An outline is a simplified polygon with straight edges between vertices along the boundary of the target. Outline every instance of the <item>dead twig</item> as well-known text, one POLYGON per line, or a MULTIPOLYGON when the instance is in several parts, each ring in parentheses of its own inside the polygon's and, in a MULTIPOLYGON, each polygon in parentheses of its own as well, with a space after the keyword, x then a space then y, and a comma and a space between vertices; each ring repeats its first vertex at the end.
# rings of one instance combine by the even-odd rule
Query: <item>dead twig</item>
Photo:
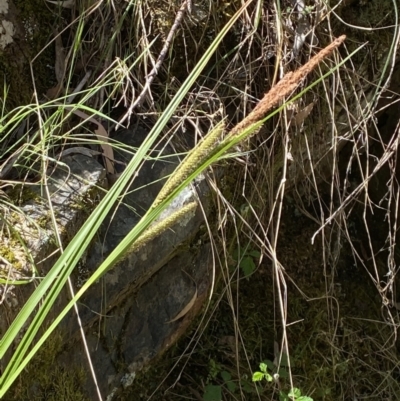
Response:
POLYGON ((146 95, 149 91, 150 87, 162 64, 167 54, 169 48, 172 42, 173 38, 183 19, 185 12, 190 11, 191 0, 185 0, 182 4, 176 15, 174 22, 165 41, 164 45, 154 66, 146 78, 146 82, 141 92, 134 102, 130 106, 127 112, 120 121, 119 124, 120 126, 127 119, 129 119, 132 114, 134 109, 142 106, 146 95))

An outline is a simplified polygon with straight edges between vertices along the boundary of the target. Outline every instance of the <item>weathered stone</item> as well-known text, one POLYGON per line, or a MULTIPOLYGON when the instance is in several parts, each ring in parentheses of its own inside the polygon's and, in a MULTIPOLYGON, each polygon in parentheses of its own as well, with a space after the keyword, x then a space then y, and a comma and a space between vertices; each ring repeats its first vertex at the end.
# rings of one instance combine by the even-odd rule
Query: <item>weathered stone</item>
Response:
MULTIPOLYGON (((137 371, 163 352, 183 333, 200 308, 209 288, 209 271, 211 264, 209 243, 192 245, 193 239, 199 232, 210 203, 209 189, 203 177, 182 192, 161 217, 165 217, 184 204, 198 197, 202 201, 203 209, 198 207, 194 214, 176 223, 173 227, 128 256, 104 276, 97 284, 90 288, 82 301, 85 307, 80 309, 81 319, 88 324, 89 342, 93 346, 91 355, 101 392, 113 399, 112 394, 117 394, 120 387, 126 388, 137 371), (170 323, 191 300, 197 290, 197 297, 188 314, 177 321, 170 323)), ((123 201, 104 223, 98 238, 87 253, 86 268, 92 273, 111 251, 135 225, 154 200, 168 175, 172 173, 179 161, 176 156, 165 157, 175 152, 163 142, 153 153, 154 158, 161 149, 164 157, 159 160, 149 160, 145 163, 123 201)), ((146 137, 148 131, 138 128, 134 132, 128 130, 117 133, 115 139, 137 148, 146 137)), ((73 314, 62 325, 68 336, 80 342, 78 329, 73 314)), ((92 378, 88 377, 87 385, 92 396, 95 390, 92 378)), ((129 154, 116 154, 118 160, 129 161, 129 154)), ((73 361, 64 356, 64 361, 69 367, 73 361)))
POLYGON ((14 215, 11 219, 13 224, 2 222, 2 262, 0 266, 2 278, 12 278, 12 280, 25 280, 32 283, 23 285, 0 285, 0 298, 5 301, 1 303, 0 337, 4 334, 8 327, 9 322, 13 320, 34 289, 35 269, 40 276, 45 276, 61 253, 55 241, 55 230, 52 220, 52 212, 56 221, 61 242, 64 247, 87 218, 90 208, 102 192, 98 189, 105 184, 105 172, 103 167, 92 158, 81 155, 72 155, 64 158, 60 164, 49 168, 47 180, 47 190, 40 184, 22 188, 21 192, 30 198, 21 208, 21 212, 14 215), (16 233, 25 241, 25 248, 18 240, 16 233), (50 209, 46 193, 50 194, 52 209, 50 209), (6 255, 12 255, 13 260, 7 260, 6 255), (32 265, 31 260, 35 261, 35 266, 32 265), (30 250, 30 255, 25 251, 30 250))

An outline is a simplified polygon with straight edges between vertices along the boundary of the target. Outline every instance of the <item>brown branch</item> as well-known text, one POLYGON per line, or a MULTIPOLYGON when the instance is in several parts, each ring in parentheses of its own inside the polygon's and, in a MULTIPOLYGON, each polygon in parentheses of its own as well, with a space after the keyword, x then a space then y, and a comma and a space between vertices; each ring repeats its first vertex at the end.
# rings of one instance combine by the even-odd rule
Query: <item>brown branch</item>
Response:
POLYGON ((188 5, 191 5, 191 0, 185 0, 182 4, 176 15, 174 22, 170 30, 166 39, 163 47, 153 68, 147 76, 146 78, 146 82, 140 94, 130 106, 127 112, 124 116, 119 123, 120 126, 127 118, 129 118, 133 111, 137 107, 141 107, 144 101, 145 96, 150 91, 150 87, 162 64, 167 54, 169 48, 174 36, 182 21, 186 11, 188 10, 188 5))

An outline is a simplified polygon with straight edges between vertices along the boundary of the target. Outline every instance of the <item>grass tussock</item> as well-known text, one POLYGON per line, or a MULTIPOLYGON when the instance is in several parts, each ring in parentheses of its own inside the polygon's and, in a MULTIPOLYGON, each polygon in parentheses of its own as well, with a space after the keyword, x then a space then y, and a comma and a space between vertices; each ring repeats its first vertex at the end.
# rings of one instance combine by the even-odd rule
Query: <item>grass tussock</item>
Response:
MULTIPOLYGON (((60 164, 62 152, 75 146, 95 150, 110 175, 115 174, 114 153, 120 145, 111 138, 114 129, 139 122, 149 126, 149 137, 140 149, 131 149, 137 156, 120 176, 80 233, 81 243, 89 243, 102 219, 124 192, 129 181, 160 138, 166 138, 186 156, 145 217, 96 272, 95 280, 114 264, 113 259, 142 245, 151 234, 151 224, 182 187, 213 163, 226 168, 222 178, 209 178, 217 199, 214 217, 207 223, 215 245, 217 285, 203 313, 186 338, 117 397, 121 400, 136 399, 267 400, 289 399, 294 387, 313 400, 399 399, 397 334, 399 305, 396 290, 399 256, 396 250, 399 202, 397 155, 400 122, 390 109, 398 102, 399 88, 390 83, 398 70, 399 29, 397 3, 386 0, 380 9, 360 1, 267 2, 263 1, 172 1, 149 0, 121 2, 113 1, 48 3, 46 9, 54 18, 51 35, 25 67, 30 72, 32 101, 23 103, 6 77, 0 119, 1 220, 7 220, 10 208, 20 212, 11 194, 21 188, 39 184, 45 188, 49 166, 60 164), (264 361, 273 381, 252 382, 252 375, 264 361), (54 63, 45 67, 43 58, 54 51, 54 63), (48 80, 43 80, 43 68, 48 68, 48 80)), ((80 255, 70 242, 58 264, 69 262, 67 271, 55 270, 38 287, 45 293, 52 285, 62 288, 80 255)), ((22 342, 15 355, 17 362, 3 377, 19 374, 31 344, 22 342)), ((3 338, 2 347, 12 345, 11 335, 3 338)), ((70 296, 77 301, 87 287, 70 296)), ((26 317, 37 306, 23 308, 26 317)))

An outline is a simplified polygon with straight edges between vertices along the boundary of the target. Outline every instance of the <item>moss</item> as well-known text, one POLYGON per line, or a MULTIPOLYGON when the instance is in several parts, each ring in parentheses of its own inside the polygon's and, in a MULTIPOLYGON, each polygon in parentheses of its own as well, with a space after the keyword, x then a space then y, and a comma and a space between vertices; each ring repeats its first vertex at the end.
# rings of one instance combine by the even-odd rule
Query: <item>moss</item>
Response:
MULTIPOLYGON (((50 216, 44 214, 35 221, 36 225, 29 221, 24 214, 23 210, 17 210, 19 211, 14 211, 7 215, 6 219, 8 231, 3 230, 2 235, 7 237, 14 242, 17 247, 20 243, 20 233, 16 231, 15 227, 26 225, 32 229, 42 228, 46 229, 50 220, 50 216)), ((11 190, 7 190, 8 197, 15 206, 20 207, 30 202, 38 204, 42 204, 42 197, 30 187, 22 184, 14 186, 11 190)))
POLYGON ((86 380, 86 373, 83 367, 66 367, 58 363, 56 359, 60 352, 62 352, 64 343, 63 336, 58 332, 54 332, 28 365, 20 376, 20 380, 12 387, 7 395, 8 400, 15 400, 22 401, 34 399, 38 401, 67 401, 71 400, 78 401, 86 401, 88 399, 81 390, 86 380))
POLYGON ((12 264, 14 268, 18 270, 22 269, 22 265, 21 261, 17 258, 14 252, 10 246, 2 245, 0 245, 0 256, 7 260, 10 264, 12 264))
POLYGON ((20 22, 19 26, 23 31, 17 45, 13 44, 6 47, 4 51, 0 51, 0 91, 4 94, 4 88, 8 88, 8 95, 6 101, 6 111, 11 110, 18 106, 29 104, 33 93, 32 78, 29 63, 37 56, 34 63, 34 69, 35 73, 34 78, 37 91, 40 96, 49 88, 53 85, 55 78, 48 66, 54 66, 54 46, 50 46, 46 47, 52 35, 52 31, 54 24, 58 18, 56 14, 51 12, 47 3, 40 0, 14 0, 17 14, 16 19, 20 22))
POLYGON ((51 220, 50 211, 45 215, 43 215, 36 220, 36 224, 41 228, 45 229, 48 228, 49 223, 51 220))
POLYGON ((79 198, 74 199, 74 201, 70 204, 70 208, 76 210, 76 211, 80 211, 89 216, 93 210, 97 205, 97 203, 95 200, 97 196, 97 191, 90 191, 83 196, 79 198))
POLYGON ((14 205, 16 205, 20 206, 26 203, 31 200, 38 202, 42 199, 40 195, 29 187, 29 186, 21 184, 22 185, 17 185, 15 186, 11 189, 7 191, 7 194, 12 201, 14 205))

